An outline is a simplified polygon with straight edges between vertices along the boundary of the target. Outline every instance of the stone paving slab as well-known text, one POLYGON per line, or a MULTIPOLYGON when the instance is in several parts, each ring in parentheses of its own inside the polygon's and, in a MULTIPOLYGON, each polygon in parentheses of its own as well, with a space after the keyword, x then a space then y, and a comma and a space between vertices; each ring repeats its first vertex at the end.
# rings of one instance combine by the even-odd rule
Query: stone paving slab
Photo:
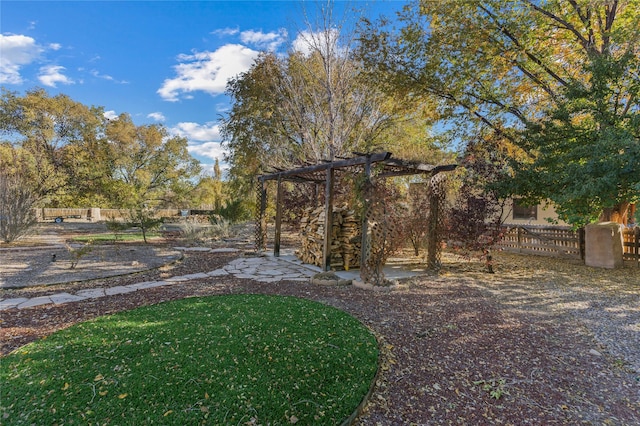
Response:
POLYGON ((30 299, 24 298, 15 298, 11 299, 7 299, 0 302, 0 310, 4 310, 14 308, 21 304, 25 302, 30 299))
POLYGON ((257 278, 255 275, 251 274, 237 273, 239 274, 234 274, 236 278, 247 279, 255 279, 257 278))
POLYGON ((256 278, 256 281, 260 282, 264 282, 267 283, 281 281, 282 279, 278 277, 259 277, 261 278, 256 278))
POLYGON ((175 277, 166 278, 165 281, 173 283, 174 282, 180 282, 189 280, 183 276, 173 276, 175 277))
MULTIPOLYGON (((76 294, 60 293, 49 296, 43 296, 32 298, 15 298, 0 301, 0 310, 16 308, 21 309, 48 304, 60 304, 98 298, 108 296, 128 293, 141 290, 175 284, 192 280, 231 275, 238 278, 251 279, 266 283, 277 282, 282 280, 301 281, 308 281, 316 272, 303 266, 294 265, 285 260, 263 257, 242 257, 233 260, 222 268, 204 273, 197 273, 180 276, 176 276, 160 281, 149 281, 123 286, 117 286, 109 288, 80 289, 76 294)), ((194 251, 203 251, 209 248, 188 248, 176 247, 175 250, 194 251)), ((227 251, 237 251, 237 249, 228 249, 227 251)))
POLYGON ((142 283, 142 285, 139 285, 133 284, 137 286, 137 290, 144 290, 148 288, 162 287, 163 286, 170 284, 168 281, 149 281, 151 282, 142 283))
POLYGON ((105 290, 101 288, 98 288, 94 289, 89 289, 81 290, 76 293, 76 295, 83 297, 90 298, 95 298, 104 297, 105 295, 105 290))
POLYGON ((51 296, 41 296, 33 298, 32 298, 22 303, 17 306, 18 309, 23 309, 31 307, 40 306, 40 305, 49 304, 53 303, 53 302, 50 297, 51 296))
POLYGON ((50 298, 54 304, 62 304, 70 302, 74 302, 84 300, 88 299, 85 297, 77 295, 73 295, 69 293, 59 293, 57 294, 51 295, 50 298))
POLYGON ((188 280, 201 279, 210 277, 205 273, 196 273, 192 274, 184 275, 183 278, 185 278, 188 280))
POLYGON ((229 275, 229 272, 228 272, 223 269, 216 269, 218 270, 211 271, 206 274, 210 277, 224 276, 229 275))
POLYGON ((124 294, 136 291, 137 289, 131 286, 116 286, 114 287, 106 288, 104 293, 108 296, 111 295, 124 294))
POLYGON ((279 276, 284 275, 282 271, 275 269, 268 269, 266 270, 257 271, 259 275, 264 275, 279 276))

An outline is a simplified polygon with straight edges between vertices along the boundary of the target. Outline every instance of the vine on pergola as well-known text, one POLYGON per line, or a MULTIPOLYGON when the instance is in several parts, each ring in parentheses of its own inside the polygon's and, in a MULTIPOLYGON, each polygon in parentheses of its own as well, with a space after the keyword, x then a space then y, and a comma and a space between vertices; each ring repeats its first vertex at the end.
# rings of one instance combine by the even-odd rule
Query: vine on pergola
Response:
MULTIPOLYGON (((266 227, 267 181, 277 181, 276 200, 276 217, 274 243, 274 256, 279 257, 282 216, 282 184, 285 180, 294 182, 324 185, 325 212, 323 261, 322 266, 325 271, 330 270, 331 231, 332 227, 334 196, 334 185, 337 173, 347 172, 354 174, 362 174, 364 184, 361 189, 364 202, 364 208, 362 224, 362 235, 360 275, 363 281, 379 285, 384 285, 383 266, 389 254, 400 243, 394 241, 391 236, 393 228, 398 221, 393 218, 381 185, 375 182, 388 177, 414 175, 424 175, 429 177, 431 202, 442 204, 445 195, 439 183, 443 180, 434 178, 442 172, 456 169, 456 164, 437 166, 391 158, 390 152, 359 154, 353 157, 335 160, 288 170, 279 170, 259 176, 257 182, 257 194, 258 206, 256 220, 255 246, 258 251, 266 250, 266 227), (372 168, 376 166, 375 181, 372 175, 372 168)), ((429 221, 430 239, 427 264, 430 269, 437 269, 439 265, 442 216, 442 205, 430 209, 429 221)))

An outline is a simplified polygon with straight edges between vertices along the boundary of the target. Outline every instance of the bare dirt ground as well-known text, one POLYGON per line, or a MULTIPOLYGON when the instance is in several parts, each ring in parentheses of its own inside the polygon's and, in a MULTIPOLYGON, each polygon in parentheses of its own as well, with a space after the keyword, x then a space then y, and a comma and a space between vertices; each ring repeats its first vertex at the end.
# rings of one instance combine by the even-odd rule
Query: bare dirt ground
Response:
POLYGON ((73 243, 71 238, 108 231, 104 224, 76 221, 59 224, 53 223, 42 223, 37 225, 32 234, 12 245, 0 244, 0 288, 9 288, 38 286, 69 282, 88 280, 149 270, 178 260, 183 256, 180 252, 169 247, 164 240, 152 239, 152 244, 130 243, 123 242, 113 243, 91 244, 84 248, 85 243, 73 243), (80 255, 73 255, 81 250, 86 250, 80 255))
MULTIPOLYGON (((494 263, 495 275, 484 274, 482 264, 448 255, 444 257, 444 268, 438 276, 427 275, 403 281, 397 290, 386 292, 369 291, 353 287, 326 287, 297 282, 262 283, 230 277, 205 279, 88 301, 0 312, 0 353, 5 354, 24 344, 81 321, 140 306, 192 296, 238 293, 282 294, 316 300, 345 310, 370 327, 378 337, 381 351, 380 372, 373 394, 355 423, 364 425, 489 424, 587 424, 640 425, 640 269, 633 266, 620 270, 598 270, 558 259, 497 254, 494 263)), ((92 281, 90 287, 106 287, 215 269, 242 255, 242 251, 236 253, 189 253, 180 261, 162 268, 135 274, 92 281)), ((0 291, 0 297, 34 296, 88 284, 74 283, 54 286, 0 291)), ((246 241, 220 243, 247 249, 246 241)))

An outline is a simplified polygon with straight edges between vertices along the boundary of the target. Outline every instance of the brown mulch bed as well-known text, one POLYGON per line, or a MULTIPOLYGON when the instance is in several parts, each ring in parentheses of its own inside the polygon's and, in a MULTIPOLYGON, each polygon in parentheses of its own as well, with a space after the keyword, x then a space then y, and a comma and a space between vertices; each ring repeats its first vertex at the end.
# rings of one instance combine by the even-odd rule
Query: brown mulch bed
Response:
MULTIPOLYGON (((604 424, 627 425, 640 424, 640 371, 633 371, 635 339, 640 331, 608 337, 617 328, 594 324, 600 320, 616 321, 622 315, 630 326, 639 325, 640 276, 635 269, 601 272, 553 259, 536 259, 525 261, 517 257, 497 256, 495 275, 483 274, 479 265, 462 261, 449 264, 440 276, 426 276, 403 282, 398 289, 388 293, 369 291, 353 287, 327 287, 298 282, 263 283, 230 277, 220 277, 183 283, 88 301, 1 312, 0 353, 5 354, 24 344, 81 321, 140 306, 192 296, 238 293, 282 294, 316 300, 346 310, 371 328, 378 337, 381 349, 380 374, 370 399, 356 423, 363 425, 454 424, 604 424), (617 347, 613 341, 627 339, 617 347)), ((128 276, 92 281, 90 287, 114 286, 160 278, 164 274, 175 275, 214 270, 242 253, 188 253, 182 261, 164 269, 128 276)), ((51 293, 68 287, 14 290, 12 295, 51 293)))

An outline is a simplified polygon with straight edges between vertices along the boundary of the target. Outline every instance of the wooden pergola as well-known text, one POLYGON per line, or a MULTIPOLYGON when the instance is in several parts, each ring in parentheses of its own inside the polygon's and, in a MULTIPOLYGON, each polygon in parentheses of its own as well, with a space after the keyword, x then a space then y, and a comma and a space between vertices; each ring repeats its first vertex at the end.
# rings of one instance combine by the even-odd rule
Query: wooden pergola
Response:
MULTIPOLYGON (((433 176, 441 172, 454 170, 458 165, 454 164, 437 166, 393 158, 390 152, 379 153, 355 153, 354 157, 322 162, 317 164, 286 170, 279 170, 258 176, 259 190, 259 208, 256 226, 256 248, 260 251, 265 250, 266 222, 265 214, 267 203, 267 182, 271 180, 277 181, 275 229, 274 244, 274 256, 279 258, 280 252, 281 229, 282 219, 282 182, 287 181, 302 183, 312 183, 318 186, 324 184, 325 190, 325 216, 322 270, 326 271, 330 270, 330 264, 331 234, 333 215, 334 184, 336 172, 364 173, 365 179, 369 180, 371 176, 371 166, 376 165, 382 168, 377 177, 389 177, 415 175, 419 174, 433 176)), ((362 248, 366 247, 367 229, 367 220, 362 222, 362 235, 363 241, 362 248)), ((364 260, 361 254, 361 265, 364 260)))

